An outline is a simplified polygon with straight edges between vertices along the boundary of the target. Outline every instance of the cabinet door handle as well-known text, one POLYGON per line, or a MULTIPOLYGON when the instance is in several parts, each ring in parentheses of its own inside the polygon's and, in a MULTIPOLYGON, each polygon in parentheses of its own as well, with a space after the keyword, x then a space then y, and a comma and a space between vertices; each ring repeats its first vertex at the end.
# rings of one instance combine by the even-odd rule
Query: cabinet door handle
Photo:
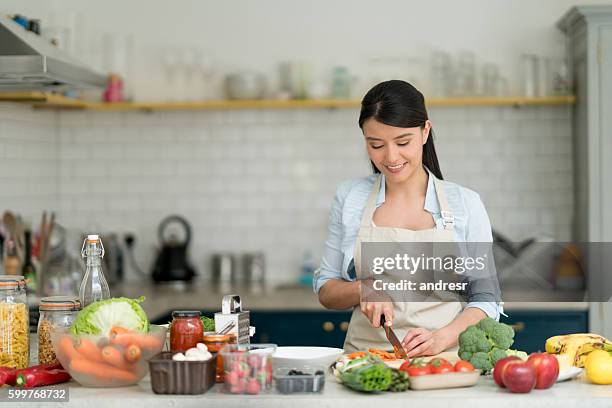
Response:
POLYGON ((525 323, 521 321, 519 321, 515 323, 511 325, 511 326, 515 332, 522 332, 525 328, 525 323))
POLYGON ((339 326, 341 331, 346 333, 349 327, 349 323, 345 321, 342 321, 339 326))
POLYGON ((327 321, 323 323, 322 327, 325 332, 330 332, 334 330, 335 325, 330 321, 327 321))

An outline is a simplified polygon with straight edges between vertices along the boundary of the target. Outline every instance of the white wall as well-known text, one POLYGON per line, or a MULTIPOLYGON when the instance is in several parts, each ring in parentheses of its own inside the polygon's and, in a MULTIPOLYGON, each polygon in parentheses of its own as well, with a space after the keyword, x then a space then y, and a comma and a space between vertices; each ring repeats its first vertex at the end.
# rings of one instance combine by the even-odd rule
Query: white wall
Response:
POLYGON ((51 210, 58 208, 58 188, 57 165, 58 150, 57 137, 57 124, 55 114, 50 112, 42 112, 32 113, 29 107, 13 104, 1 103, 0 108, 0 211, 13 210, 25 216, 26 220, 35 227, 39 225, 42 210, 51 210))
MULTIPOLYGON (((101 52, 104 34, 114 33, 123 45, 122 36, 133 35, 135 43, 129 60, 131 68, 130 85, 139 99, 164 99, 174 92, 179 84, 166 81, 163 70, 165 50, 175 48, 205 51, 216 64, 218 74, 238 69, 252 68, 266 73, 274 81, 278 61, 298 59, 313 63, 316 76, 325 77, 334 65, 344 65, 363 80, 362 89, 379 74, 367 60, 379 57, 423 57, 409 68, 387 68, 386 76, 418 77, 426 91, 429 53, 435 48, 454 53, 464 49, 474 51, 479 62, 498 63, 516 93, 518 85, 519 55, 526 52, 552 56, 563 56, 565 39, 554 25, 573 4, 612 3, 612 0, 518 0, 426 1, 388 0, 375 2, 366 0, 317 0, 307 1, 261 0, 256 1, 236 0, 215 1, 211 0, 108 0, 104 1, 62 0, 3 0, 0 12, 18 12, 43 18, 43 27, 55 24, 73 26, 74 52, 89 62, 107 69, 101 52)), ((218 86, 214 86, 213 93, 221 91, 218 86)), ((361 97, 361 91, 357 91, 355 97, 361 97)))
MULTIPOLYGON (((262 250, 266 251, 270 281, 293 281, 298 274, 303 251, 310 250, 320 256, 325 238, 329 210, 337 183, 348 178, 362 177, 370 173, 362 137, 356 124, 358 111, 343 110, 178 112, 147 114, 61 112, 59 125, 60 216, 68 226, 93 231, 134 231, 139 241, 138 259, 148 268, 152 261, 152 248, 157 242, 157 227, 162 218, 171 213, 183 214, 192 224, 196 235, 191 256, 203 275, 207 276, 208 255, 215 250, 247 251, 262 250)), ((434 125, 441 165, 445 178, 472 188, 481 194, 494 228, 516 240, 546 233, 560 240, 569 240, 573 200, 570 107, 470 108, 436 108, 429 113, 434 125)))

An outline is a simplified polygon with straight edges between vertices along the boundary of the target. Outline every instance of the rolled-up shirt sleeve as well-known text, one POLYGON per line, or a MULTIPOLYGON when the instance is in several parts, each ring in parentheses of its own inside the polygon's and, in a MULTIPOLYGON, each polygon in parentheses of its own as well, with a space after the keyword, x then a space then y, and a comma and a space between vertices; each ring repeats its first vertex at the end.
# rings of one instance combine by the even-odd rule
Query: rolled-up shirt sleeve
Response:
MULTIPOLYGON (((467 233, 466 240, 467 243, 488 243, 493 242, 491 226, 489 218, 483 203, 477 193, 470 191, 470 194, 464 195, 465 205, 468 211, 467 233)), ((478 308, 485 312, 489 317, 498 320, 503 312, 502 302, 499 302, 499 288, 495 277, 494 282, 489 281, 484 285, 479 285, 475 282, 470 289, 466 308, 478 308), (480 286, 488 288, 485 290, 479 290, 480 286)), ((490 261, 494 272, 494 263, 491 255, 490 261)))
POLYGON ((348 183, 342 183, 337 189, 330 213, 328 229, 328 235, 325 244, 324 254, 321 260, 320 267, 315 271, 313 281, 313 291, 318 294, 322 286, 328 281, 334 279, 343 279, 342 274, 342 268, 344 255, 341 248, 343 232, 342 216, 343 206, 347 195, 350 190, 348 183))

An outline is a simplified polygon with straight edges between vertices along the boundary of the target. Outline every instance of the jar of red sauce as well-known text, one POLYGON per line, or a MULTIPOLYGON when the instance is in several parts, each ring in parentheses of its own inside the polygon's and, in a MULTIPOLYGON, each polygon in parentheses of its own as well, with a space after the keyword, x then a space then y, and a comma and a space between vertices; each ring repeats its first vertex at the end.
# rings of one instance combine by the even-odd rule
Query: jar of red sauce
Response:
POLYGON ((208 349, 212 353, 217 353, 216 381, 217 382, 224 382, 224 367, 223 360, 219 352, 222 348, 228 344, 236 344, 236 336, 233 332, 228 334, 210 334, 204 335, 203 340, 208 349))
POLYGON ((200 318, 200 311, 172 311, 172 320, 170 332, 170 347, 172 352, 184 352, 202 342, 204 330, 203 324, 200 318))

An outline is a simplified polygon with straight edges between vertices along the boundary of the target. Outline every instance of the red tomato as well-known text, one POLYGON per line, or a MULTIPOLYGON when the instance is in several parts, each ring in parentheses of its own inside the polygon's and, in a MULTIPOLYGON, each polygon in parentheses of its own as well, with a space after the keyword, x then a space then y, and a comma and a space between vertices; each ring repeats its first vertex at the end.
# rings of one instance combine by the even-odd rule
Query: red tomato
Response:
POLYGON ((475 370, 475 369, 472 364, 467 361, 460 360, 455 364, 454 369, 455 372, 471 372, 475 370))
POLYGON ((433 374, 440 374, 444 373, 453 372, 454 368, 452 364, 447 360, 442 358, 434 358, 436 359, 431 360, 428 365, 430 367, 432 375, 433 374))
POLYGON ((429 365, 423 363, 421 359, 416 360, 412 359, 414 360, 404 362, 400 367, 400 370, 407 372, 409 376, 418 376, 431 374, 431 369, 429 365))

